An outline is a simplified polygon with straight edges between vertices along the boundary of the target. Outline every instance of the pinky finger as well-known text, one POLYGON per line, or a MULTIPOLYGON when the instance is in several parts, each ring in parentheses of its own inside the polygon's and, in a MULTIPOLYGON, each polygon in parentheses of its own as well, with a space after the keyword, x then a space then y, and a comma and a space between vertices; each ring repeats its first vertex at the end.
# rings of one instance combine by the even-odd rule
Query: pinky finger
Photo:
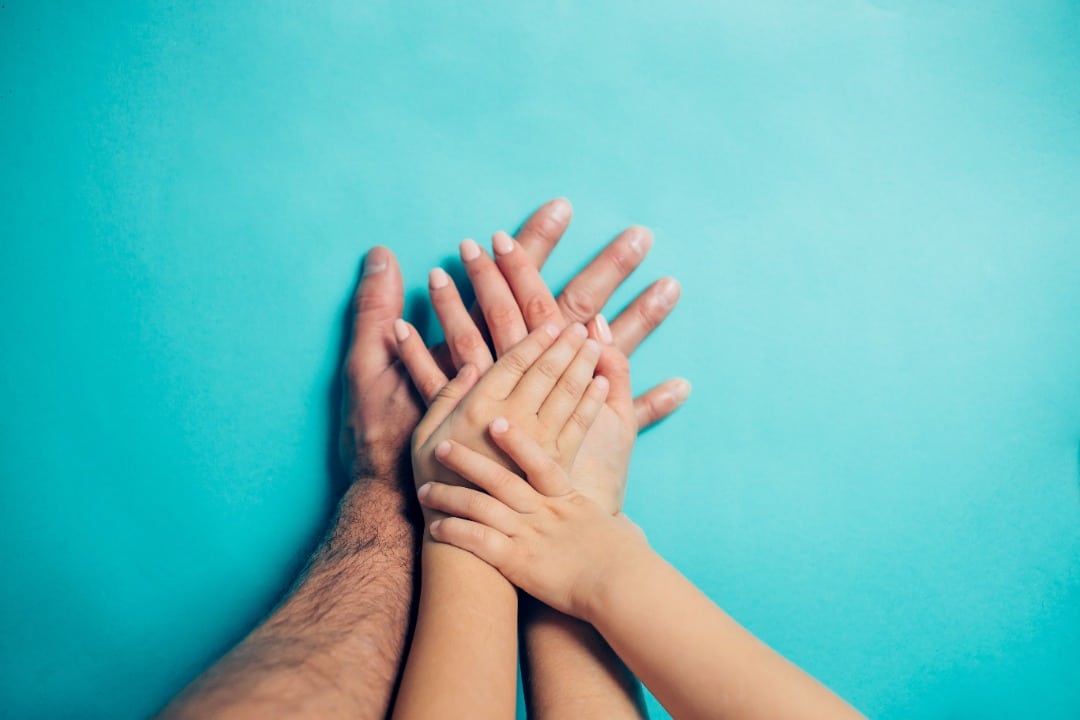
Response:
POLYGON ((483 524, 453 516, 433 521, 429 528, 431 535, 436 541, 454 546, 471 553, 502 572, 510 557, 512 548, 511 540, 505 535, 483 524))
POLYGON ((639 433, 667 417, 680 407, 689 396, 691 388, 689 381, 679 378, 674 378, 657 385, 636 398, 634 402, 634 409, 639 433))
POLYGON ((595 376, 591 381, 577 406, 560 432, 557 442, 561 456, 572 461, 589 431, 604 405, 610 385, 606 377, 602 376, 595 376))
POLYGON ((506 418, 498 418, 489 425, 491 436, 495 444, 509 456, 527 476, 530 485, 538 492, 545 496, 554 497, 566 494, 571 488, 566 472, 554 459, 521 428, 510 426, 506 418))
POLYGON ((398 318, 394 323, 394 332, 397 343, 398 355, 426 405, 430 405, 438 393, 447 384, 448 379, 414 328, 404 320, 398 318))

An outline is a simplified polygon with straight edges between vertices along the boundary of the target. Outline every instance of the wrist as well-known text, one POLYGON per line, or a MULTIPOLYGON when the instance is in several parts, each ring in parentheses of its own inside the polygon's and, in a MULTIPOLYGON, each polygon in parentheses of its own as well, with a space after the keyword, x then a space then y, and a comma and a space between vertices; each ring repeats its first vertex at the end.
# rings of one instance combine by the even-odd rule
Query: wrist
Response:
POLYGON ((650 547, 643 532, 623 515, 611 518, 613 522, 618 523, 618 531, 611 534, 612 541, 603 555, 606 560, 595 565, 597 569, 588 582, 583 593, 576 599, 574 615, 602 632, 600 626, 610 607, 627 593, 633 593, 638 585, 636 578, 652 562, 659 557, 650 547))

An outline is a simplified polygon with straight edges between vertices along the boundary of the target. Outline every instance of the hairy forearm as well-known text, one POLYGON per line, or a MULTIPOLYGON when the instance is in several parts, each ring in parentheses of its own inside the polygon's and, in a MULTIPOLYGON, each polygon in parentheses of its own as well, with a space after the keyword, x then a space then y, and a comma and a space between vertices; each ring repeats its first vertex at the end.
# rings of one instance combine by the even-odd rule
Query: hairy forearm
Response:
POLYGON ((394 718, 456 718, 505 720, 513 717, 516 699, 517 617, 517 595, 513 587, 493 568, 466 552, 451 546, 427 541, 422 550, 422 589, 416 627, 394 712, 394 718))
POLYGON ((296 585, 274 612, 239 645, 195 681, 164 710, 163 718, 330 717, 383 718, 390 704, 408 634, 417 538, 406 516, 402 493, 387 482, 358 480, 342 499, 333 525, 296 585))
POLYGON ((523 645, 523 672, 530 717, 545 718, 646 718, 640 686, 634 677, 598 632, 588 624, 560 613, 526 595, 522 601, 521 621, 523 645))

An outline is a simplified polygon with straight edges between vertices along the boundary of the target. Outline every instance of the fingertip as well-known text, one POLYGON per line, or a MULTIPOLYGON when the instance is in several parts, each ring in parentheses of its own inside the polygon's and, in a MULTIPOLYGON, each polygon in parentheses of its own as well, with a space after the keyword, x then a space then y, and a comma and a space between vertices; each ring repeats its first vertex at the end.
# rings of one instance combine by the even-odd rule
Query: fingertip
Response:
POLYGON ((559 222, 564 223, 570 219, 573 210, 572 205, 567 198, 561 196, 553 199, 548 203, 548 213, 551 218, 559 222))
POLYGON ((594 323, 598 339, 605 344, 609 345, 613 343, 614 339, 608 322, 602 313, 597 313, 594 317, 594 323))
POLYGON ((422 501, 429 493, 431 488, 431 483, 425 483, 417 489, 417 494, 418 498, 422 501))
POLYGON ((670 310, 676 305, 681 295, 681 285, 674 277, 666 277, 656 282, 653 298, 656 303, 665 310, 670 310))
POLYGON ((513 251, 514 247, 513 241, 506 232, 500 230, 493 234, 492 243, 493 252, 497 255, 506 255, 513 251))
POLYGON ((429 527, 429 531, 434 537, 440 530, 442 525, 443 519, 439 519, 432 522, 429 527))
POLYGON ((437 290, 446 287, 449 283, 449 275, 441 268, 434 268, 429 273, 429 288, 432 290, 437 290))
POLYGON ((404 342, 410 336, 410 330, 408 324, 402 319, 399 318, 395 320, 393 325, 395 337, 398 343, 404 342))
POLYGON ((610 381, 602 375, 594 376, 593 382, 598 392, 606 394, 610 387, 610 381))
POLYGON ((653 242, 653 233, 649 228, 638 225, 629 227, 626 231, 627 243, 634 251, 643 256, 651 249, 653 242))
POLYGON ((468 263, 478 258, 482 254, 482 250, 476 242, 471 239, 465 239, 460 243, 459 250, 461 258, 464 262, 468 263))
POLYGON ((369 250, 365 257, 363 267, 362 277, 367 277, 382 272, 388 267, 392 254, 390 250, 384 246, 375 246, 369 250))
POLYGON ((451 453, 451 442, 444 440, 437 445, 434 451, 435 456, 440 460, 444 459, 451 453))
POLYGON ((584 324, 577 322, 573 322, 568 328, 568 332, 571 334, 581 338, 587 337, 588 331, 584 324))
POLYGON ((685 379, 681 378, 677 378, 672 381, 669 393, 672 399, 676 405, 680 405, 688 399, 692 389, 691 383, 685 379))
POLYGON ((560 331, 558 327, 554 323, 546 322, 540 327, 549 337, 553 339, 558 337, 560 331))
POLYGON ((499 417, 490 422, 490 429, 493 434, 501 434, 506 432, 509 428, 509 423, 507 419, 503 417, 499 417))

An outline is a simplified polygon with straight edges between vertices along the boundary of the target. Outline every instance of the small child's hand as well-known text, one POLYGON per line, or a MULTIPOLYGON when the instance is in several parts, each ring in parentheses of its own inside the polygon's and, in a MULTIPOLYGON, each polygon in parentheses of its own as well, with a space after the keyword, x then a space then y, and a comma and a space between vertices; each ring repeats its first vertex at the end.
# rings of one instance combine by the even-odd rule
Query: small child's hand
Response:
MULTIPOLYGON (((509 418, 540 445, 545 453, 567 470, 572 464, 589 428, 604 405, 608 387, 607 378, 593 376, 600 354, 599 343, 588 338, 584 326, 578 324, 567 327, 561 334, 551 325, 538 329, 505 353, 496 364, 477 380, 475 368, 468 366, 431 399, 429 410, 417 427, 413 439, 413 468, 418 485, 432 480, 457 485, 463 481, 435 460, 434 449, 442 442, 452 440, 511 465, 486 436, 485 427, 497 416, 509 418)), ((414 371, 417 363, 435 363, 416 334, 406 327, 407 333, 400 339, 399 352, 407 367, 414 371)))
POLYGON ((440 463, 486 492, 431 481, 418 489, 422 506, 450 515, 429 525, 433 539, 465 549, 499 570, 513 584, 557 610, 590 622, 595 611, 602 605, 606 589, 614 586, 620 570, 632 565, 641 552, 650 552, 643 533, 623 515, 613 515, 603 505, 574 489, 567 474, 526 431, 499 417, 489 426, 491 438, 527 475, 528 483, 498 463, 454 441, 442 441, 434 451, 440 463))

